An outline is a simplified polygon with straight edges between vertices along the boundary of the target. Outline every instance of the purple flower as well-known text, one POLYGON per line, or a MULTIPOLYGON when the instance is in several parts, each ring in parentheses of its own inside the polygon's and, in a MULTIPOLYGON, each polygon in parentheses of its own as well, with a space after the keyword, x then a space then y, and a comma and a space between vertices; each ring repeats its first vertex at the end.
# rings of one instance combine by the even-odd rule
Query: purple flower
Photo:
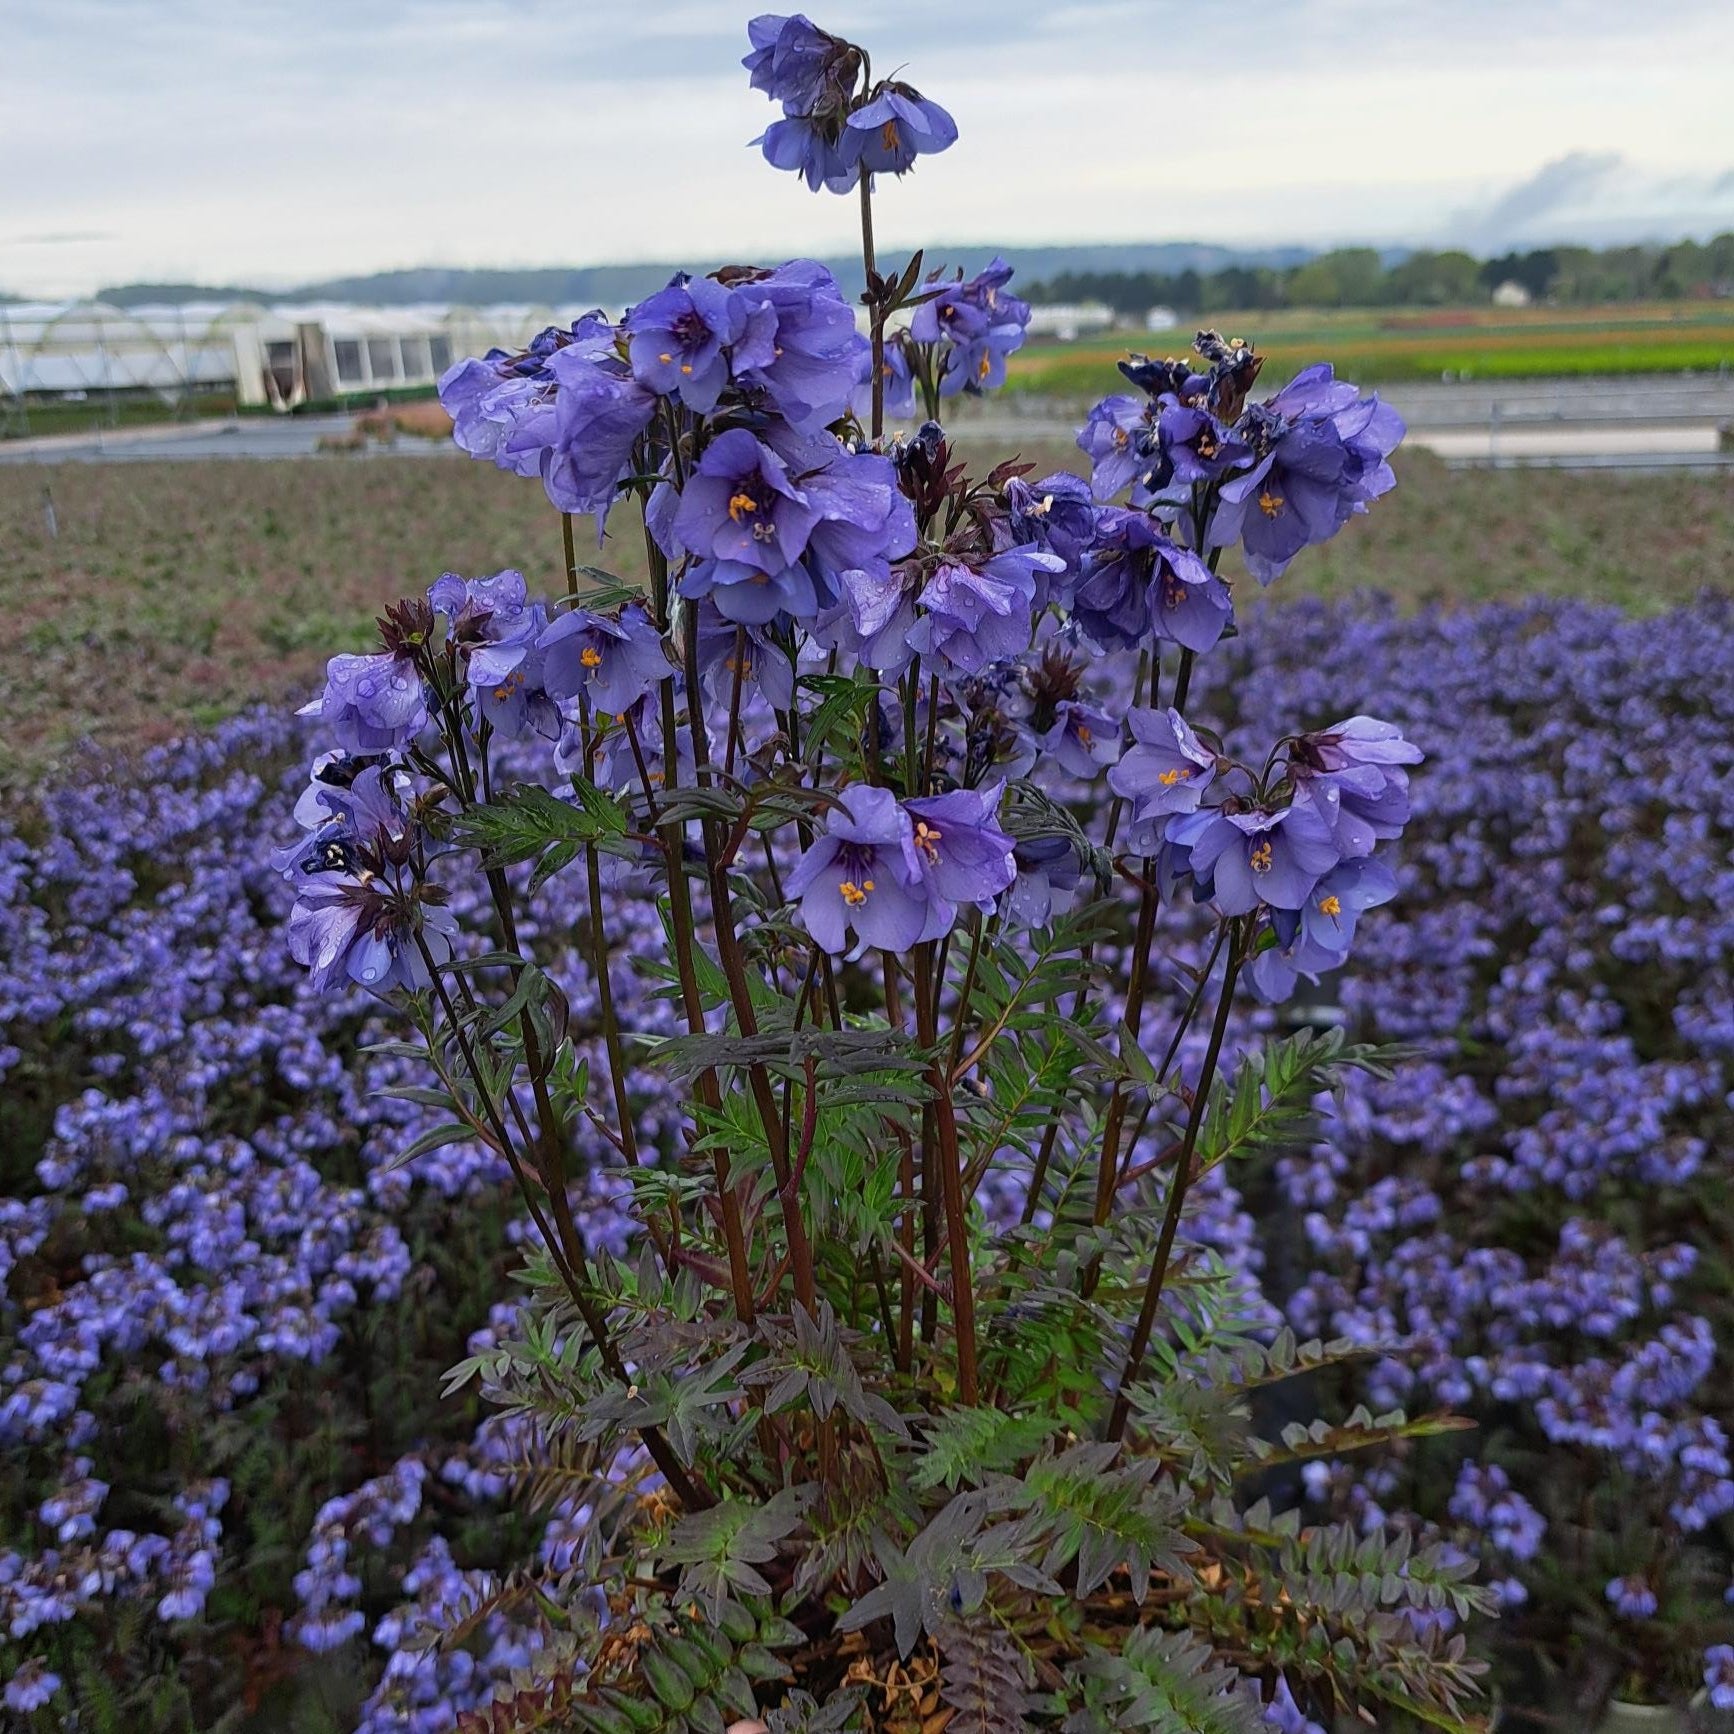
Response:
POLYGON ((1734 1646, 1722 1644, 1709 1647, 1703 1654, 1703 1678, 1712 1708, 1721 1712, 1734 1711, 1734 1646))
POLYGON ((447 370, 438 383, 440 402, 453 419, 453 439, 461 450, 528 477, 540 474, 543 437, 552 432, 552 403, 557 387, 548 363, 555 354, 572 345, 587 350, 611 346, 613 328, 599 310, 578 320, 569 331, 553 326, 540 333, 525 351, 514 353, 492 348, 485 357, 462 360, 447 370))
MULTIPOLYGON (((882 405, 885 415, 894 419, 910 419, 916 411, 915 378, 906 332, 887 332, 884 337, 882 359, 882 405)), ((851 410, 864 425, 871 413, 872 397, 872 350, 870 342, 858 361, 858 387, 851 401, 851 410)))
POLYGON ((923 940, 941 937, 955 922, 957 905, 971 904, 987 912, 998 894, 1010 887, 1016 876, 1013 839, 994 824, 1004 787, 998 784, 986 789, 959 789, 935 796, 912 799, 905 802, 932 912, 923 940))
POLYGON ((1223 915, 1245 915, 1262 906, 1299 912, 1324 874, 1337 864, 1338 855, 1327 828, 1311 807, 1299 803, 1283 808, 1249 808, 1232 812, 1222 809, 1198 812, 1169 822, 1167 837, 1187 850, 1190 870, 1198 884, 1211 886, 1211 898, 1223 915))
POLYGON ((593 513, 603 521, 624 476, 631 472, 634 446, 656 412, 657 395, 614 356, 597 357, 574 345, 553 355, 548 366, 557 386, 551 428, 519 436, 520 441, 534 438, 541 452, 541 475, 550 501, 562 512, 593 513))
POLYGON ((1398 837, 1411 816, 1406 765, 1421 763, 1424 755, 1391 724, 1359 715, 1294 741, 1289 751, 1289 769, 1299 797, 1313 804, 1330 828, 1344 857, 1370 855, 1376 841, 1398 837))
POLYGON ((709 600, 699 604, 695 626, 700 674, 705 690, 716 703, 727 705, 731 700, 737 676, 748 696, 756 690, 773 709, 787 712, 793 704, 795 672, 788 653, 767 625, 740 625, 721 616, 709 600))
POLYGON ((773 167, 798 174, 814 193, 822 189, 841 194, 851 192, 859 180, 860 166, 846 146, 835 122, 828 123, 798 114, 777 119, 749 144, 760 147, 766 161, 773 167))
POLYGON ((748 33, 752 47, 741 63, 750 72, 750 85, 783 105, 789 115, 806 114, 838 104, 852 92, 859 56, 848 42, 817 28, 806 16, 765 14, 749 20, 748 33))
POLYGON ((632 308, 623 322, 628 338, 630 362, 635 378, 660 395, 677 396, 687 407, 702 413, 712 410, 730 379, 731 366, 754 367, 775 360, 776 313, 768 304, 752 305, 736 291, 709 277, 692 278, 681 272, 663 289, 632 308))
POLYGON ((793 260, 773 270, 735 273, 733 285, 751 310, 769 309, 777 319, 771 358, 736 367, 736 382, 746 388, 763 390, 780 414, 801 432, 811 432, 845 415, 861 375, 863 351, 870 352, 870 343, 856 328, 854 313, 829 270, 814 260, 793 260))
POLYGON ((849 114, 841 148, 847 160, 869 174, 888 172, 900 175, 908 171, 918 155, 941 152, 957 141, 957 126, 947 111, 906 84, 889 81, 867 102, 849 114))
POLYGON ((770 438, 815 515, 808 538, 808 562, 827 593, 843 572, 863 572, 879 578, 888 574, 891 562, 904 556, 915 546, 916 531, 912 504, 899 488, 894 463, 878 453, 849 450, 828 433, 808 437, 773 428, 770 438))
POLYGON ((615 619, 578 608, 560 614, 541 634, 537 644, 543 658, 543 682, 555 699, 582 698, 593 715, 623 713, 672 672, 660 635, 641 604, 628 603, 615 619))
POLYGON ((305 883, 286 927, 290 957, 308 968, 314 991, 326 992, 349 981, 381 994, 399 986, 418 988, 428 986, 428 972, 417 941, 424 942, 437 965, 450 957, 457 923, 449 910, 371 874, 334 876, 305 883))
POLYGON ((917 653, 937 658, 955 672, 975 675, 994 662, 1016 656, 1029 645, 1037 572, 1062 572, 1063 561, 1032 546, 993 555, 976 568, 956 561, 941 565, 917 598, 924 612, 910 632, 908 643, 917 653))
POLYGON ((931 916, 921 853, 917 850, 913 824, 890 790, 855 784, 841 792, 841 806, 827 811, 826 827, 792 869, 785 884, 790 895, 800 898, 800 921, 818 945, 833 955, 844 953, 852 930, 858 947, 904 952, 923 938, 931 916))
POLYGON ((1092 461, 1091 485, 1098 500, 1108 500, 1137 481, 1149 469, 1156 452, 1156 406, 1122 393, 1105 398, 1092 407, 1075 443, 1092 461))
POLYGON ((346 752, 376 753, 410 744, 428 723, 426 693, 412 653, 405 649, 369 655, 340 654, 327 661, 326 685, 320 697, 301 708, 298 714, 319 717, 346 752))
POLYGON ((1605 1588, 1606 1599, 1622 1617, 1635 1620, 1646 1620, 1654 1617, 1658 1609, 1658 1597, 1646 1580, 1635 1574, 1610 1579, 1605 1588))
POLYGON ((1306 545, 1327 541, 1351 517, 1395 484, 1387 458, 1405 432, 1400 417, 1375 397, 1360 398, 1356 386, 1335 381, 1329 363, 1309 367, 1266 403, 1250 407, 1236 424, 1233 436, 1247 447, 1253 466, 1225 483, 1206 535, 1211 546, 1241 545, 1249 570, 1264 584, 1271 582, 1306 545))
POLYGON ((1196 652, 1213 647, 1232 618, 1232 600, 1226 586, 1195 553, 1172 541, 1146 512, 1111 508, 1098 516, 1098 540, 1087 556, 1073 602, 1073 617, 1080 630, 1102 650, 1134 647, 1149 637, 1176 643, 1196 652))
POLYGON ((818 645, 854 656, 864 666, 891 677, 903 672, 914 656, 909 637, 916 623, 915 588, 900 568, 881 578, 862 571, 842 571, 837 580, 838 600, 822 612, 812 630, 818 645))
POLYGON ((387 855, 404 855, 411 828, 404 805, 408 779, 402 768, 385 761, 333 761, 329 757, 316 764, 313 780, 296 808, 296 818, 309 834, 274 854, 271 865, 295 885, 311 878, 379 870, 387 855))
POLYGON ((1109 788, 1130 802, 1132 823, 1128 840, 1133 849, 1153 853, 1162 821, 1172 815, 1196 812, 1217 771, 1217 756, 1203 745, 1177 709, 1158 711, 1137 706, 1126 715, 1134 743, 1108 775, 1109 788))
POLYGON ((921 343, 946 343, 939 388, 943 396, 994 389, 1004 383, 1006 357, 1023 345, 1031 311, 1028 303, 1004 291, 1013 269, 999 257, 970 281, 946 284, 915 308, 909 329, 911 339, 921 343))
MULTIPOLYGON (((1018 543, 1031 543, 1060 557, 1064 566, 1064 579, 1051 587, 1068 604, 1072 586, 1081 574, 1084 559, 1095 542, 1099 512, 1087 482, 1070 472, 1058 472, 1032 484, 1016 477, 1008 482, 1005 491, 1011 537, 1018 543)), ((1049 600, 1038 580, 1037 609, 1049 600)))
POLYGON ((1254 991, 1269 1004, 1288 999, 1300 975, 1314 981, 1319 974, 1341 967, 1348 959, 1360 913, 1390 901, 1396 895, 1396 881, 1387 867, 1371 858, 1344 861, 1324 874, 1309 892, 1299 912, 1273 909, 1272 924, 1277 944, 1257 954, 1249 971, 1254 991))
POLYGON ((1002 900, 1003 917, 1014 927, 1041 928, 1070 908, 1083 875, 1083 865, 1075 839, 1060 833, 1017 840, 1014 847, 1015 879, 1002 900))
POLYGON ((513 739, 530 729, 552 740, 558 737, 561 719, 544 687, 538 638, 547 622, 544 605, 528 603, 526 582, 518 571, 507 570, 486 579, 466 580, 448 572, 427 593, 435 613, 447 621, 450 641, 457 646, 479 721, 485 720, 497 734, 513 739))
POLYGON ((21 1662, 8 1679, 1 1700, 9 1710, 19 1715, 28 1715, 46 1706, 62 1686, 61 1678, 47 1668, 40 1658, 30 1657, 21 1662))
POLYGON ((1038 746, 1069 774, 1084 780, 1093 780, 1104 766, 1112 766, 1120 756, 1122 743, 1120 725, 1112 716, 1098 708, 1074 699, 1059 699, 1053 706, 1054 719, 1050 727, 1035 736, 1038 746))

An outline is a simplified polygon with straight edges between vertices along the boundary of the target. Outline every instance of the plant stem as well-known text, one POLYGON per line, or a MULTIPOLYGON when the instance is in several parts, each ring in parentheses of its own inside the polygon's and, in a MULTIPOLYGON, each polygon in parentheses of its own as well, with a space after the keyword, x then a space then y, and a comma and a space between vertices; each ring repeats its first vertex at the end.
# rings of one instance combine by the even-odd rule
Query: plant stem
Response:
MULTIPOLYGON (((931 1108, 938 1143, 933 1155, 938 1164, 951 1268, 951 1296, 957 1343, 959 1398, 964 1405, 974 1406, 979 1398, 973 1285, 956 1121, 950 1076, 938 1056, 930 1065, 929 1076, 934 1095, 931 1108)), ((915 996, 919 1042, 928 1049, 937 1045, 937 988, 932 969, 932 943, 917 947, 915 996)))
POLYGON ((1242 922, 1237 918, 1229 941, 1226 972, 1204 1062, 1194 1094, 1182 1145, 1176 1161, 1162 1228, 1105 1437, 1113 1443, 1122 1439, 1130 1408, 1130 1390, 1141 1372, 1148 1348, 1172 1250, 1190 1183, 1192 1162, 1222 1047, 1241 961, 1242 922))
POLYGON ((884 308, 874 284, 877 274, 872 208, 871 178, 863 169, 859 181, 862 249, 866 295, 870 297, 872 386, 870 435, 876 446, 882 437, 884 420, 884 308))

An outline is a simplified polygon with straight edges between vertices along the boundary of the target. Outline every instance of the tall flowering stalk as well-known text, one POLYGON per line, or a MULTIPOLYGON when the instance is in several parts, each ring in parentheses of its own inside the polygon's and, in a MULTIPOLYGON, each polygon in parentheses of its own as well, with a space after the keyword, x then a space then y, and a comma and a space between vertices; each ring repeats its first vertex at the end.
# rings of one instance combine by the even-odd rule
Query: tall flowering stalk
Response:
POLYGON ((535 1680, 500 1717, 610 1730, 732 1718, 838 1729, 911 1700, 984 1726, 1236 1728, 1358 1702, 1405 1706, 1457 1727, 1475 1670, 1432 1612, 1481 1606, 1461 1560, 1372 1533, 1310 1531, 1233 1498, 1247 1472, 1441 1429, 1394 1412, 1260 1438, 1253 1389, 1330 1362, 1337 1349, 1254 1333, 1232 1276, 1185 1236, 1189 1201, 1208 1170, 1296 1132, 1315 1093, 1374 1055, 1305 1030, 1231 1064, 1242 993, 1275 1003, 1347 961, 1360 915, 1389 899, 1415 749, 1375 718, 1306 719, 1247 759, 1190 706, 1194 664, 1234 628, 1227 547, 1265 583, 1391 486, 1398 418, 1320 366, 1260 401, 1256 349, 1203 332, 1184 361, 1134 360, 1079 436, 1093 474, 1032 480, 1015 461, 972 476, 935 417, 945 399, 998 384, 1028 320, 999 261, 974 279, 879 269, 871 223, 875 181, 956 140, 950 116, 900 78, 875 79, 867 52, 794 16, 754 19, 745 66, 782 113, 760 140, 770 162, 861 202, 866 334, 827 270, 809 260, 678 277, 615 323, 598 314, 448 373, 441 390, 463 449, 540 480, 565 519, 565 593, 535 601, 519 573, 441 580, 388 614, 377 655, 335 658, 314 712, 330 733, 280 864, 299 892, 288 943, 317 979, 393 994, 451 1119, 405 1155, 473 1138, 510 1170, 538 1237, 522 1336, 459 1369, 538 1427, 572 1494, 619 1511, 541 1592, 551 1632, 535 1680), (591 1247, 574 1212, 581 1130, 603 1136, 631 1184, 640 1248, 630 1260, 591 1247), (628 900, 656 907, 669 940, 656 976, 669 1019, 622 1024, 610 914, 628 900), (595 978, 598 1030, 574 1030, 537 892, 564 873, 582 876, 589 915, 571 941, 595 978), (626 504, 643 520, 645 592, 578 564, 572 518, 626 504), (645 1078, 686 1086, 680 1127, 640 1124, 645 1078), (541 781, 502 778, 504 740, 544 743, 541 781), (480 878, 491 919, 460 931, 451 888, 480 878), (577 1045, 594 1034, 609 1076, 592 1078, 577 1045), (929 419, 889 439, 920 396, 929 419))

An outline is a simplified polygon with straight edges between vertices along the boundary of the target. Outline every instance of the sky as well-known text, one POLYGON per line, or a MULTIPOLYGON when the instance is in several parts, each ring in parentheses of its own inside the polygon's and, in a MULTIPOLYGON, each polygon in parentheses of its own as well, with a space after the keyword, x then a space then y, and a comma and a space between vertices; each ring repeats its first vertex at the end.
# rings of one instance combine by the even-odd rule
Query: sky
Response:
MULTIPOLYGON (((846 251, 855 238, 853 202, 808 191, 745 147, 776 112, 739 70, 748 7, 721 0, 21 0, 0 0, 0 290, 50 296, 143 279, 282 287, 323 277, 418 265, 562 265, 846 251)), ((816 15, 954 112, 961 142, 882 190, 876 206, 882 244, 1152 241, 1507 247, 1701 236, 1734 227, 1734 109, 1725 0, 1239 0, 839 0, 816 15)))

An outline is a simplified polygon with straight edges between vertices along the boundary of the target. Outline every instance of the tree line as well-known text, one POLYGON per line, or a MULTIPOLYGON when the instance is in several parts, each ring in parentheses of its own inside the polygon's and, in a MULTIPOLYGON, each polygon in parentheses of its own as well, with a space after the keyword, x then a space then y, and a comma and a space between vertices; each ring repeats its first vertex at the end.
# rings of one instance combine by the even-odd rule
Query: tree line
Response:
POLYGON ((1704 243, 1687 240, 1665 246, 1551 247, 1481 259, 1461 250, 1417 251, 1391 263, 1373 248, 1339 248, 1286 269, 1235 264, 1212 272, 1068 271, 1029 286, 1024 292, 1035 303, 1102 302, 1124 314, 1140 314, 1154 306, 1168 306, 1183 314, 1296 307, 1444 306, 1485 301, 1502 283, 1517 283, 1535 300, 1579 305, 1734 295, 1734 231, 1704 243))

